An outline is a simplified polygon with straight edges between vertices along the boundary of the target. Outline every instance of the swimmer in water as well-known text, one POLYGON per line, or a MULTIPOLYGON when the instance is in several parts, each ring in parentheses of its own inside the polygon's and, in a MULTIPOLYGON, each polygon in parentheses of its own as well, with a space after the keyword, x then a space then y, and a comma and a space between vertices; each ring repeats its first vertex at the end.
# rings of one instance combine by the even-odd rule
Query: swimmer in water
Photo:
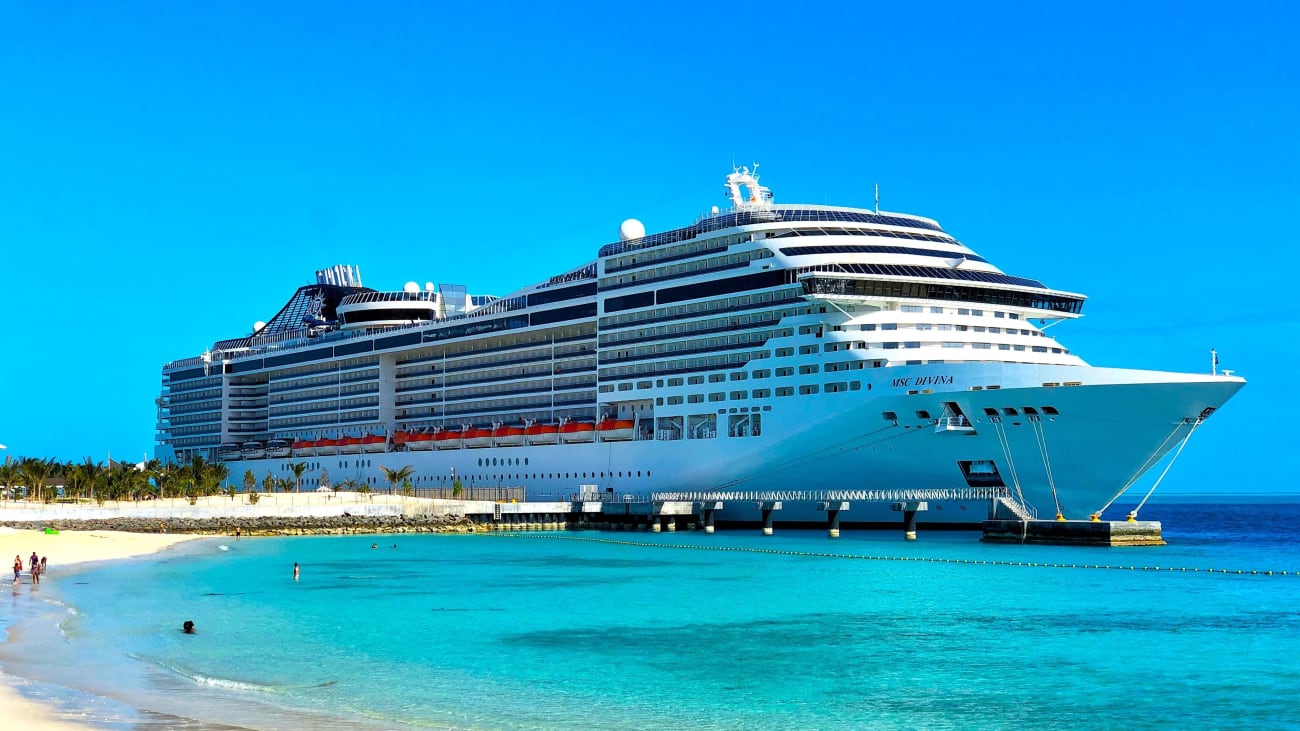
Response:
POLYGON ((190 620, 186 620, 183 624, 183 633, 188 634, 195 634, 195 626, 194 622, 190 620))

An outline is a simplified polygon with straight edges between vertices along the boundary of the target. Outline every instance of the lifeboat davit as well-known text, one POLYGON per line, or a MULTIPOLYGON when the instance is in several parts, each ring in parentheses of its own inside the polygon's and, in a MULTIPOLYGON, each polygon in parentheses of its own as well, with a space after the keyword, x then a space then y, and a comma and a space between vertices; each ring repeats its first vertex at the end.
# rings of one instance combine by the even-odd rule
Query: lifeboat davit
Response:
POLYGON ((563 442, 568 443, 574 443, 593 442, 595 433, 595 426, 592 422, 574 421, 569 421, 559 427, 559 433, 563 442))
POLYGON ((523 430, 525 438, 530 445, 540 445, 553 444, 557 443, 559 428, 556 424, 532 424, 523 430))
POLYGON ((451 430, 442 430, 433 435, 434 445, 437 449, 453 449, 460 448, 463 443, 463 435, 461 431, 451 430))
POLYGON ((463 439, 466 447, 473 448, 488 447, 492 446, 492 431, 485 429, 471 427, 464 431, 463 439))
POLYGON ((524 436, 524 429, 520 427, 504 426, 500 426, 492 430, 492 436, 497 446, 514 446, 523 444, 524 436))
POLYGON ((386 451, 387 442, 386 438, 380 435, 371 434, 361 438, 362 451, 367 453, 376 452, 381 452, 386 451))
POLYGON ((634 438, 634 433, 635 423, 630 420, 626 420, 604 419, 597 426, 597 431, 603 441, 613 441, 630 440, 634 438))
POLYGON ((315 453, 315 441, 303 440, 299 439, 292 443, 291 449, 294 456, 313 456, 315 453))

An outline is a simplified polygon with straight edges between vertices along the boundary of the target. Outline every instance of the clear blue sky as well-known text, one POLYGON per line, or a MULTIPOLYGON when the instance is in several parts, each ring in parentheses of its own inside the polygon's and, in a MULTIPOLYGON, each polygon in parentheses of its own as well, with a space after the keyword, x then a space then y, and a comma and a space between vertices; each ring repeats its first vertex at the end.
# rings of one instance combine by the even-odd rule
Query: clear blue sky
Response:
POLYGON ((352 262, 372 288, 397 288, 407 280, 466 283, 473 292, 499 294, 590 260, 626 217, 640 217, 651 231, 684 225, 717 203, 731 162, 758 162, 778 201, 870 205, 872 183, 880 182, 883 208, 930 216, 1006 271, 1091 296, 1083 318, 1053 331, 1067 346, 1097 365, 1207 371, 1210 346, 1251 384, 1199 432, 1166 483, 1170 490, 1297 489, 1292 475, 1299 327, 1291 276, 1300 185, 1300 69, 1294 41, 1300 13, 1294 3, 652 3, 562 4, 65 2, 0 2, 0 245, 4 275, 1 440, 14 455, 135 457, 151 451, 161 366, 270 317, 316 267, 352 262))

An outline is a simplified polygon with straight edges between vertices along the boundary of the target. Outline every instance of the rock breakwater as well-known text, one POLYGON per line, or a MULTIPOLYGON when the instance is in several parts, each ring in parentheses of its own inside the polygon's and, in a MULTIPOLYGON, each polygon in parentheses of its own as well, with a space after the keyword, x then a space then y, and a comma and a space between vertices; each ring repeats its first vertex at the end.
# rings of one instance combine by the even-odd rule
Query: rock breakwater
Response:
POLYGON ((323 517, 302 517, 265 516, 253 517, 150 518, 119 517, 90 519, 69 519, 53 521, 0 521, 0 526, 22 529, 53 529, 75 531, 106 530, 140 533, 172 533, 206 535, 270 536, 414 533, 473 533, 484 529, 466 517, 451 515, 367 516, 343 515, 323 517))

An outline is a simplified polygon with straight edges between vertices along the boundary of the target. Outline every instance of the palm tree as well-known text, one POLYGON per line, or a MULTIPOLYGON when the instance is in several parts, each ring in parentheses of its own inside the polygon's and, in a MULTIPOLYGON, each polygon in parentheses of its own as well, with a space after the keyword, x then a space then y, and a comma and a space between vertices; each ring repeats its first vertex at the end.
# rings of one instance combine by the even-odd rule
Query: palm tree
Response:
POLYGON ((170 463, 164 466, 157 478, 158 480, 160 491, 162 497, 176 497, 180 495, 182 491, 182 483, 184 482, 185 470, 184 466, 170 463))
POLYGON ((408 465, 398 470, 393 470, 381 464, 378 468, 383 474, 385 479, 390 485, 390 494, 396 494, 398 484, 405 480, 414 474, 414 468, 408 465))
POLYGON ((80 498, 82 494, 87 488, 88 482, 84 465, 69 463, 69 469, 66 470, 65 477, 66 485, 70 495, 80 498))
POLYGON ((251 469, 247 469, 242 478, 242 484, 245 492, 254 492, 257 486, 257 480, 252 470, 251 469))
POLYGON ((220 492, 222 484, 226 482, 230 475, 230 468, 223 463, 214 463, 209 466, 209 472, 210 482, 207 489, 210 490, 204 494, 216 494, 220 492))
POLYGON ((44 481, 52 472, 52 466, 48 460, 28 457, 21 460, 19 464, 19 471, 26 488, 29 500, 34 494, 39 497, 44 487, 44 481))
POLYGON ((303 462, 296 462, 288 465, 295 477, 294 488, 294 492, 299 492, 301 488, 302 477, 307 469, 307 463, 303 462))
POLYGON ((4 461, 0 466, 0 483, 4 488, 4 493, 6 498, 11 497, 9 491, 20 479, 20 472, 17 464, 10 457, 6 456, 4 461))
POLYGON ((162 484, 163 476, 168 470, 169 466, 156 458, 155 459, 147 460, 144 465, 144 470, 146 486, 155 497, 160 497, 162 494, 162 484), (151 489, 148 485, 152 485, 151 489))
POLYGON ((199 491, 203 490, 203 485, 208 478, 210 464, 202 456, 197 454, 192 457, 190 464, 184 467, 184 481, 186 485, 185 494, 192 497, 196 497, 199 491))

